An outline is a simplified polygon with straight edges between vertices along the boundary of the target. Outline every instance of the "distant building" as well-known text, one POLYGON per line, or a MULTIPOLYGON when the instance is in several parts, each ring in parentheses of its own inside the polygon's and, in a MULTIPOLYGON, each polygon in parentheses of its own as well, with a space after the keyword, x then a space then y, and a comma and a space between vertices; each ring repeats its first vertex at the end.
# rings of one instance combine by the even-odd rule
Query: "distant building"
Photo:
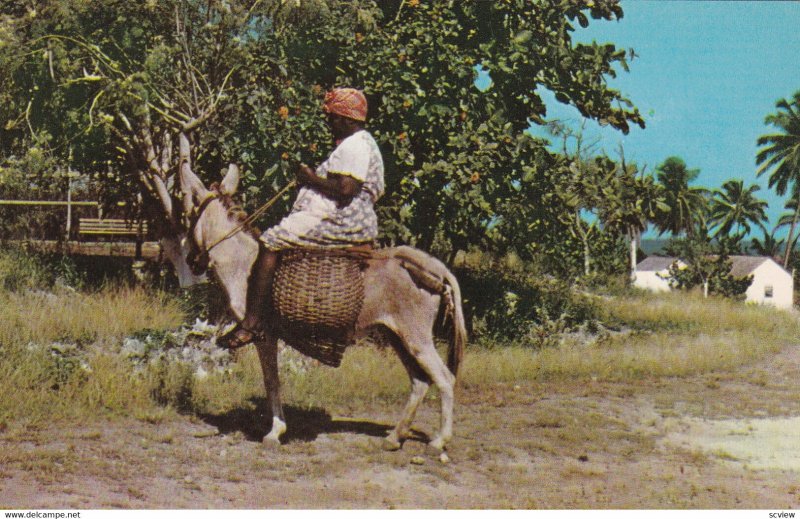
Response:
POLYGON ((741 277, 753 275, 753 280, 746 293, 746 301, 762 304, 769 304, 781 308, 791 308, 793 304, 794 287, 792 274, 769 257, 759 256, 731 256, 732 266, 731 273, 736 277, 741 277))
POLYGON ((683 268, 687 265, 678 259, 671 257, 650 256, 641 262, 637 264, 635 278, 633 284, 637 287, 654 292, 664 292, 672 290, 669 283, 669 270, 672 265, 677 262, 678 266, 683 268))
MULTIPOLYGON (((766 304, 785 309, 792 308, 794 288, 792 275, 784 269, 771 258, 763 256, 731 256, 731 274, 735 277, 753 276, 753 280, 745 295, 745 301, 754 303, 766 304)), ((679 267, 686 265, 682 261, 673 257, 650 256, 637 265, 636 276, 634 280, 634 286, 655 292, 670 291, 669 278, 669 267, 677 261, 679 267)))

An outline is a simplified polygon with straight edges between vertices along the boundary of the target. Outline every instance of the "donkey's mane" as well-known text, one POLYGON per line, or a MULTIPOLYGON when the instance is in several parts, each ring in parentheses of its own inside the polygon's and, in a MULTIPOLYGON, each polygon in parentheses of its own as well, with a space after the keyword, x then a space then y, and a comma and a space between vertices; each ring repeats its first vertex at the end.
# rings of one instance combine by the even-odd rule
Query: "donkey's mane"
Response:
MULTIPOLYGON (((234 220, 237 224, 241 224, 245 222, 249 216, 239 203, 236 202, 231 195, 221 191, 218 184, 214 182, 209 189, 217 194, 217 198, 222 204, 226 212, 228 218, 234 220)), ((261 231, 255 226, 250 223, 246 223, 241 229, 257 239, 259 238, 261 231)))

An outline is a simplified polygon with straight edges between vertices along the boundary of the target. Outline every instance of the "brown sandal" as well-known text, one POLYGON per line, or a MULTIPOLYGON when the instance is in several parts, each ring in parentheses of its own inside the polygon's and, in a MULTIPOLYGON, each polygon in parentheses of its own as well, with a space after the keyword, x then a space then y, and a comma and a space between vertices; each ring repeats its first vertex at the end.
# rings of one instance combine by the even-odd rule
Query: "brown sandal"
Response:
POLYGON ((217 337, 217 345, 221 347, 232 351, 243 347, 250 344, 261 336, 258 332, 244 328, 239 322, 236 326, 229 331, 217 337))

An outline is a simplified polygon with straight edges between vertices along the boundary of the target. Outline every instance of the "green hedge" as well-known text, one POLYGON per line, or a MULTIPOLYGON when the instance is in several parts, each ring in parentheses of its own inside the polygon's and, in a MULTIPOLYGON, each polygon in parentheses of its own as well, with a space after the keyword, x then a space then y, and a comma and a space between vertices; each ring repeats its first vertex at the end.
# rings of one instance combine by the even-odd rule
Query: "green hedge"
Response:
POLYGON ((552 277, 531 272, 505 268, 494 264, 478 267, 459 268, 457 274, 461 287, 466 315, 472 338, 478 342, 487 341, 509 341, 537 348, 551 344, 556 334, 596 323, 600 313, 594 298, 574 289, 567 283, 552 277))

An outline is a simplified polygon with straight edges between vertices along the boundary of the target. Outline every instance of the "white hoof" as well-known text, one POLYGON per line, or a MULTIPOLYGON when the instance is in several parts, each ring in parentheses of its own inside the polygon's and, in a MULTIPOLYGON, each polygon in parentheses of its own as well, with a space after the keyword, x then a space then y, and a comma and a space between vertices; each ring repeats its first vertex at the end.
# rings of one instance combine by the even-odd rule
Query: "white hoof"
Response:
POLYGON ((262 441, 262 444, 269 446, 280 446, 280 437, 284 434, 287 429, 286 424, 279 417, 274 417, 271 431, 266 435, 262 441))
POLYGON ((385 438, 384 438, 381 446, 383 450, 388 451, 396 451, 402 449, 402 443, 393 435, 391 435, 385 438))
POLYGON ((431 441, 430 441, 427 447, 431 450, 436 454, 443 453, 445 449, 445 441, 440 437, 438 437, 431 441))
POLYGON ((268 435, 264 437, 262 441, 262 445, 269 448, 273 448, 280 447, 281 443, 278 437, 273 436, 272 434, 268 434, 268 435))

